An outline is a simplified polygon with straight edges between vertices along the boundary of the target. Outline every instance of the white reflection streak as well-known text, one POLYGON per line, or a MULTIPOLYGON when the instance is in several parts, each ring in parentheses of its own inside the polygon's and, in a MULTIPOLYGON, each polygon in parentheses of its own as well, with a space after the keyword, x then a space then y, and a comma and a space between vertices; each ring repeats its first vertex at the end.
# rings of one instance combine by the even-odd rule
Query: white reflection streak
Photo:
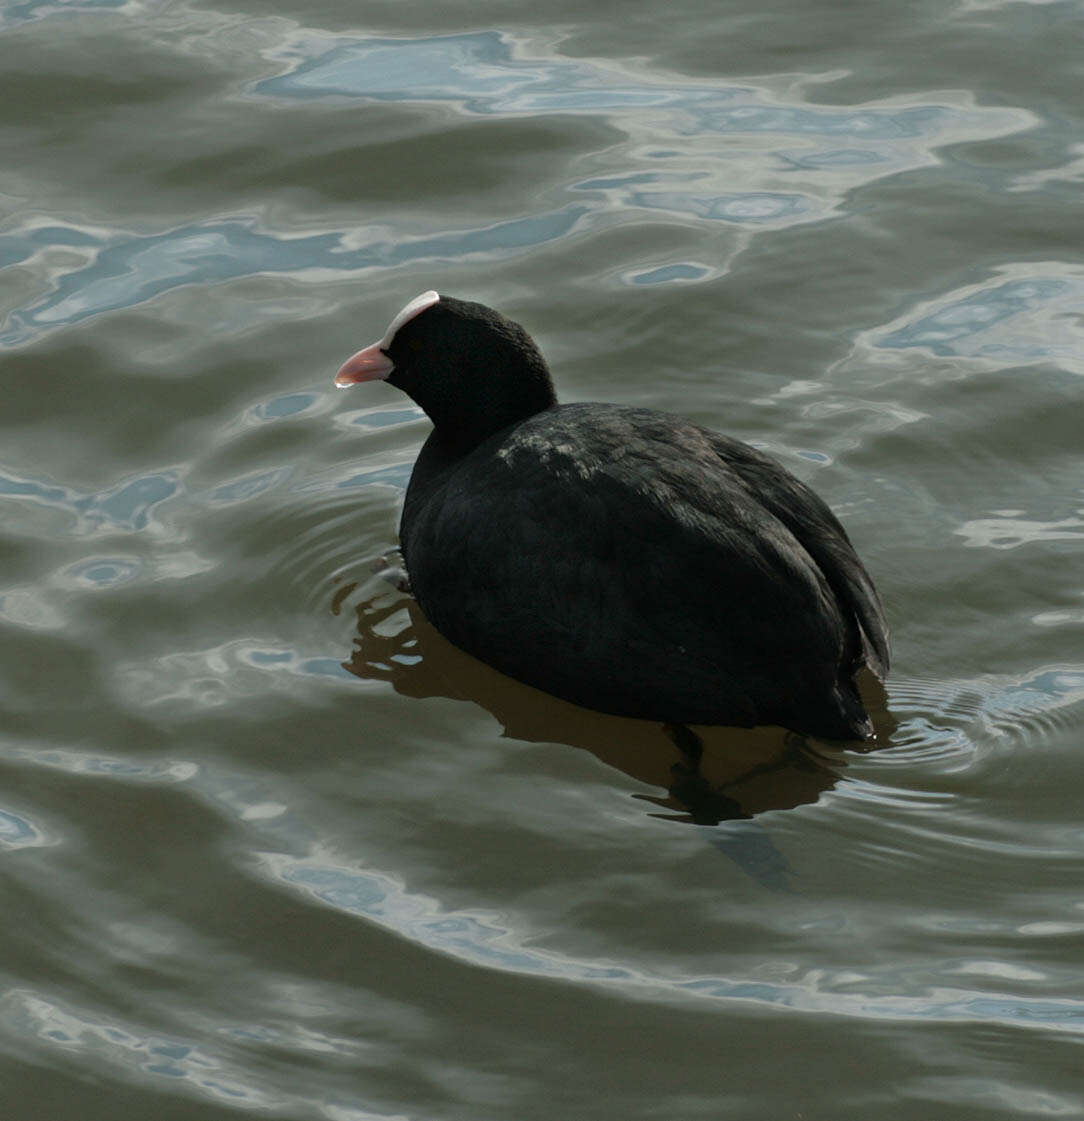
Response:
MULTIPOLYGON (((944 987, 931 990, 926 997, 876 996, 826 991, 811 984, 784 983, 711 977, 685 978, 656 974, 609 962, 590 962, 525 947, 495 915, 469 911, 447 912, 433 898, 412 892, 385 874, 334 863, 332 855, 318 852, 302 860, 278 853, 258 854, 270 877, 335 910, 359 916, 407 940, 466 963, 536 977, 620 988, 625 994, 660 1000, 691 996, 723 1001, 739 1001, 802 1012, 894 1021, 972 1021, 1084 1034, 1084 1002, 1068 999, 1027 999, 1015 994, 978 992, 944 987)), ((814 979, 838 980, 825 972, 814 979)))
POLYGON ((954 534, 964 538, 965 547, 980 548, 1010 549, 1029 544, 1062 540, 1084 541, 1084 518, 1069 518, 1048 522, 1015 518, 990 518, 969 520, 953 530, 954 534))
MULTIPOLYGON (((978 106, 960 91, 925 91, 922 95, 841 108, 804 102, 801 87, 829 77, 789 75, 782 89, 706 82, 656 70, 562 57, 553 41, 526 41, 495 32, 396 39, 337 36, 291 25, 277 45, 258 53, 283 67, 281 75, 249 85, 246 97, 283 99, 358 98, 389 102, 450 104, 466 116, 518 116, 556 113, 606 118, 629 137, 626 143, 597 152, 590 182, 608 176, 610 187, 597 187, 585 205, 559 204, 540 217, 521 217, 490 229, 402 228, 290 232, 266 227, 260 215, 222 215, 183 229, 144 232, 85 229, 57 216, 44 229, 38 217, 4 237, 14 261, 36 259, 56 245, 76 247, 79 264, 67 252, 43 280, 52 291, 11 310, 0 345, 19 346, 50 328, 141 304, 184 285, 207 285, 271 271, 316 284, 344 275, 426 259, 463 260, 512 256, 587 229, 626 219, 630 207, 664 212, 699 229, 708 223, 744 229, 774 228, 821 219, 835 212, 851 190, 886 175, 937 163, 937 150, 959 140, 993 139, 1032 127, 1035 117, 1020 108, 978 106), (658 190, 637 189, 644 181, 658 184, 658 190)), ((555 180, 553 189, 583 193, 586 185, 555 180)), ((663 271, 653 282, 674 280, 663 271)))
POLYGON ((844 364, 882 363, 899 353, 917 349, 933 359, 961 359, 1000 367, 1050 362, 1075 373, 1084 373, 1084 340, 1079 324, 1079 309, 1084 303, 1084 268, 1059 261, 1029 262, 998 267, 986 281, 957 289, 916 305, 894 321, 862 333, 844 364))
POLYGON ((64 1008, 44 995, 29 989, 12 989, 5 997, 0 1007, 3 1019, 63 1050, 82 1052, 143 1073, 187 1084, 204 1095, 248 1109, 266 1109, 279 1103, 240 1077, 219 1057, 202 1045, 176 1038, 168 1038, 91 1013, 64 1008))

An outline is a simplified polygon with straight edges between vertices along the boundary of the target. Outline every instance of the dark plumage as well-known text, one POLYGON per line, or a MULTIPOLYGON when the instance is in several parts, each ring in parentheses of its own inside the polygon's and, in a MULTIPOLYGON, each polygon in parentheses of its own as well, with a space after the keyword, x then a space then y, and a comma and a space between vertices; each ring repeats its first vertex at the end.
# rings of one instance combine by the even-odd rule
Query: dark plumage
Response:
POLYGON ((401 544, 412 589, 428 619, 452 642, 501 671, 555 695, 606 712, 669 722, 751 726, 768 723, 831 738, 865 738, 872 730, 853 680, 863 663, 882 677, 889 667, 887 629, 877 592, 840 524, 823 501, 779 464, 742 443, 661 412, 599 403, 558 405, 544 359, 523 329, 485 306, 425 293, 397 316, 384 339, 352 357, 339 372, 338 385, 383 377, 410 395, 435 423, 414 467, 401 520, 401 544))

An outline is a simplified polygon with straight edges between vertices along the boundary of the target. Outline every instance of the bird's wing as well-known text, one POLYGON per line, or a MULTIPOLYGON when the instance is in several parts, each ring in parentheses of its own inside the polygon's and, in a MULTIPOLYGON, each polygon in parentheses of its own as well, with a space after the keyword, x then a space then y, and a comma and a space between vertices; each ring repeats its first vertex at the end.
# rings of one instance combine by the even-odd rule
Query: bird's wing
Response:
POLYGON ((865 639, 866 659, 872 670, 883 679, 889 668, 889 633, 882 603, 870 576, 856 553, 843 526, 819 496, 774 460, 743 443, 716 433, 708 433, 715 452, 746 484, 762 505, 787 527, 817 564, 842 607, 857 619, 865 639))

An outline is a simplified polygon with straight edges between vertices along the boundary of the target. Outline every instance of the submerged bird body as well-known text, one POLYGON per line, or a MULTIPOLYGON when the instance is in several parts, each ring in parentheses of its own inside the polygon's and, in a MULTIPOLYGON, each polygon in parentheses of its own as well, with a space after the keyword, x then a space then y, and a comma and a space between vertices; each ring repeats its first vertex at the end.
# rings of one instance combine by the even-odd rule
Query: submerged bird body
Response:
POLYGON ((864 663, 882 676, 888 665, 887 632, 877 593, 838 521, 820 498, 773 460, 742 443, 658 411, 595 403, 557 405, 545 363, 525 331, 485 307, 427 293, 403 310, 382 342, 358 353, 340 370, 339 385, 383 376, 409 393, 436 423, 413 468, 399 532, 411 586, 426 617, 454 644, 514 678, 591 709, 669 722, 750 726, 769 723, 829 738, 864 738, 872 731, 853 679, 864 663))

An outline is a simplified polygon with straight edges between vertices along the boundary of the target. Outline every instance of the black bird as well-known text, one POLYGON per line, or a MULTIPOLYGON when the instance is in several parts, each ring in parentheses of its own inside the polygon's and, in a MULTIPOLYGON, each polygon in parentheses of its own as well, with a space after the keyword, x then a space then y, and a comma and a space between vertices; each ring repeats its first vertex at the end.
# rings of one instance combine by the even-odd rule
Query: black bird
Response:
POLYGON ((349 358, 336 377, 338 387, 382 378, 407 393, 434 423, 412 471, 399 534, 410 586, 428 620, 455 645, 514 678, 594 710, 679 724, 778 725, 799 732, 837 739, 867 739, 873 731, 853 678, 864 664, 883 678, 889 662, 887 625, 876 589, 837 518, 817 495, 773 460, 741 442, 658 411, 601 403, 558 404, 549 370, 525 329, 484 305, 426 291, 395 316, 383 338, 349 358))

